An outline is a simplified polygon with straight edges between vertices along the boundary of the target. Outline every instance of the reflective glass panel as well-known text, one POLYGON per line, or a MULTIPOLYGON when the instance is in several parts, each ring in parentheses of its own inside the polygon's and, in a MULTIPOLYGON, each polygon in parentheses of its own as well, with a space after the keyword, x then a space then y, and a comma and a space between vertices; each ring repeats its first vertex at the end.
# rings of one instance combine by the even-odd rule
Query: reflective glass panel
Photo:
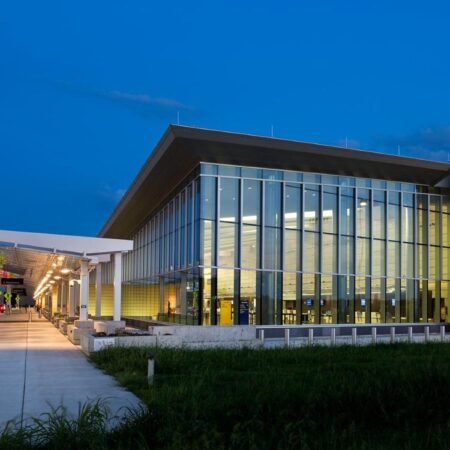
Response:
POLYGON ((307 272, 319 272, 319 234, 312 232, 304 232, 304 242, 303 265, 303 270, 307 272))
POLYGON ((260 227, 251 225, 243 225, 242 234, 242 250, 241 263, 243 267, 254 268, 259 268, 259 263, 260 259, 259 255, 260 243, 260 227))
POLYGON ((396 242, 389 241, 388 244, 387 263, 387 267, 388 271, 387 275, 393 277, 400 277, 400 243, 396 242))
POLYGON ((266 181, 265 184, 264 205, 265 217, 265 226, 279 227, 281 224, 281 185, 279 182, 271 181, 266 181))
POLYGON ((261 194, 261 182, 254 180, 243 180, 243 222, 249 224, 260 224, 260 216, 261 194))
POLYGON ((323 234, 322 239, 322 273, 337 273, 337 236, 329 234, 323 234))
POLYGON ((298 275, 294 273, 283 273, 283 306, 282 317, 283 317, 282 324, 297 324, 297 283, 298 275))
POLYGON ((285 227, 288 228, 301 229, 301 186, 294 184, 285 184, 285 227))
POLYGON ((322 231, 324 232, 337 234, 337 188, 334 187, 324 186, 323 191, 323 200, 322 223, 322 231))
POLYGON ((416 196, 417 206, 417 212, 418 218, 417 222, 418 230, 418 242, 421 244, 427 244, 428 242, 428 196, 423 194, 419 194, 416 196))
POLYGON ((389 192, 388 219, 388 236, 389 240, 393 240, 398 241, 400 240, 400 208, 399 203, 400 195, 399 193, 389 192))
POLYGON ((373 239, 373 248, 372 252, 373 262, 372 261, 373 267, 373 276, 386 276, 385 263, 385 241, 381 240, 373 239))
POLYGON ((203 265, 210 266, 215 264, 215 256, 214 258, 215 252, 215 222, 207 220, 202 220, 203 228, 203 265))
POLYGON ((410 243, 404 243, 401 245, 402 249, 402 277, 414 278, 414 245, 410 243))
POLYGON ((340 269, 340 273, 349 274, 354 274, 355 270, 354 264, 355 260, 354 255, 354 238, 352 237, 341 236, 340 241, 341 248, 340 251, 341 265, 340 269))
POLYGON ((305 189, 304 223, 305 230, 312 231, 319 231, 319 204, 320 200, 319 193, 319 189, 317 186, 307 185, 306 184, 305 189))
POLYGON ((285 250, 285 265, 283 269, 293 271, 300 270, 301 244, 301 232, 297 230, 285 229, 285 242, 284 246, 285 250))
POLYGON ((281 231, 279 228, 265 227, 264 232, 264 269, 281 269, 281 231))
POLYGON ((371 222, 370 215, 370 197, 369 190, 365 189, 358 189, 357 210, 356 223, 357 221, 357 233, 359 236, 368 237, 370 236, 370 226, 371 222))
POLYGON ((220 220, 230 222, 237 222, 239 219, 239 180, 231 178, 220 178, 220 220))
POLYGON ((418 276, 421 278, 428 278, 428 249, 426 245, 419 245, 417 246, 418 258, 418 276))
POLYGON ((356 274, 365 274, 370 275, 370 239, 364 238, 358 238, 357 243, 356 267, 356 274))
POLYGON ((218 263, 220 266, 237 267, 237 237, 238 225, 233 223, 221 222, 219 232, 219 259, 218 263))
POLYGON ((341 234, 346 235, 354 235, 354 189, 350 188, 341 188, 341 201, 340 224, 340 230, 341 234))
POLYGON ((256 311, 257 303, 256 305, 257 295, 257 272, 255 271, 242 270, 240 278, 240 300, 244 310, 248 306, 248 317, 249 325, 256 325, 256 311))
POLYGON ((407 206, 402 206, 402 237, 403 241, 410 242, 414 242, 414 208, 407 206))

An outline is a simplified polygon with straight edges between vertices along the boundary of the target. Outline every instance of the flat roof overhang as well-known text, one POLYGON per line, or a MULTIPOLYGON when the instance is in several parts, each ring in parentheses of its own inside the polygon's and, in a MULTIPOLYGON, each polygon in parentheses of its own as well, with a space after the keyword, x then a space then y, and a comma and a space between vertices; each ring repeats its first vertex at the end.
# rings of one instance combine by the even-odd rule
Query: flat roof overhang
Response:
POLYGON ((109 261, 110 254, 127 252, 133 250, 133 241, 127 240, 99 238, 82 236, 65 235, 4 230, 0 230, 0 254, 6 257, 3 269, 24 279, 24 285, 30 292, 35 291, 49 269, 52 269, 52 264, 56 261, 58 256, 63 257, 65 267, 72 269, 79 267, 79 261, 88 260, 93 263, 109 261))
POLYGON ((165 133, 125 194, 99 233, 100 237, 129 239, 172 193, 188 174, 201 162, 312 172, 398 181, 434 186, 449 176, 449 164, 444 163, 364 151, 289 140, 171 125, 165 133))

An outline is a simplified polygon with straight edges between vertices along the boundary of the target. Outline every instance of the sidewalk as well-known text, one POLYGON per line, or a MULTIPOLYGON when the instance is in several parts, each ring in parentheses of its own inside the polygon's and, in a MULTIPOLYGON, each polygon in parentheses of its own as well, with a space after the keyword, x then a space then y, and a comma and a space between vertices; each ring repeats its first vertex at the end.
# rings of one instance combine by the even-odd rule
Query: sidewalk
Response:
POLYGON ((94 367, 80 350, 69 341, 44 319, 28 322, 27 314, 12 314, 9 320, 0 319, 0 431, 9 420, 25 420, 30 417, 36 417, 51 410, 50 406, 57 407, 63 403, 70 415, 77 416, 79 404, 90 400, 105 399, 113 415, 123 417, 126 413, 125 407, 137 407, 140 403, 139 399, 131 393, 120 387, 114 379, 94 367))

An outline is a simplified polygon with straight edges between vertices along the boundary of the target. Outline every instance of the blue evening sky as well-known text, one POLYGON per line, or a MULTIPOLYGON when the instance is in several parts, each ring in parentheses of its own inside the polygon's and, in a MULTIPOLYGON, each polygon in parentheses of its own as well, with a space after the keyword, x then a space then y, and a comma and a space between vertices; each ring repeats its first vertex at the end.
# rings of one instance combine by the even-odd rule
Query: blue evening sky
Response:
POLYGON ((170 122, 176 124, 178 111, 181 124, 268 135, 273 123, 275 136, 343 146, 346 138, 350 147, 397 153, 399 145, 402 155, 447 161, 450 148, 450 6, 449 2, 379 1, 193 1, 29 1, 13 0, 0 5, 0 162, 3 200, 1 210, 0 229, 8 229, 92 235, 96 234, 170 122))

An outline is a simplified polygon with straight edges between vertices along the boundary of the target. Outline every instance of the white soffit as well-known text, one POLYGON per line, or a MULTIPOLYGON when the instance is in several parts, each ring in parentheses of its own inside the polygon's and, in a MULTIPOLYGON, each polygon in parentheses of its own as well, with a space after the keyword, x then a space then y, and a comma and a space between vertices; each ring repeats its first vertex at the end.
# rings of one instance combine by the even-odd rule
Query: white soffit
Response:
POLYGON ((25 232, 0 230, 0 245, 6 245, 53 253, 77 255, 85 257, 110 253, 131 251, 133 248, 133 240, 128 240, 78 236, 25 232))

